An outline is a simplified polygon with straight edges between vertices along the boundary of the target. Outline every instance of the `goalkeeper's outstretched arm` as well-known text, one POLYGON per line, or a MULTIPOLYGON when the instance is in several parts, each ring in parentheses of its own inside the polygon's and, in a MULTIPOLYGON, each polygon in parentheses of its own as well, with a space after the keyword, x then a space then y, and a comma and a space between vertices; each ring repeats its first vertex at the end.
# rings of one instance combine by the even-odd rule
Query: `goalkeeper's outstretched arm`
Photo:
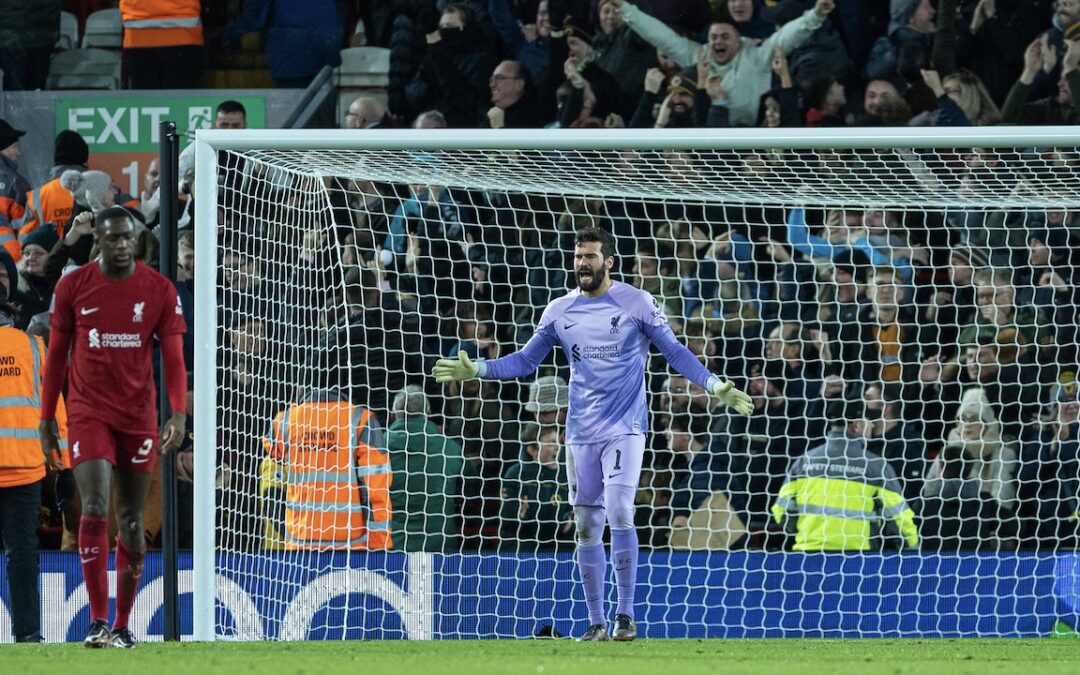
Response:
POLYGON ((476 377, 506 380, 525 376, 533 373, 550 352, 557 341, 552 322, 546 320, 546 315, 541 320, 535 333, 521 350, 507 356, 491 360, 479 359, 472 361, 466 352, 460 350, 456 359, 439 359, 432 369, 432 374, 438 383, 447 383, 471 379, 476 377))
POLYGON ((690 350, 677 339, 657 306, 657 310, 650 316, 644 318, 643 324, 648 337, 664 356, 670 366, 685 377, 698 385, 740 414, 749 416, 754 411, 751 397, 735 388, 732 382, 723 379, 707 370, 690 350))

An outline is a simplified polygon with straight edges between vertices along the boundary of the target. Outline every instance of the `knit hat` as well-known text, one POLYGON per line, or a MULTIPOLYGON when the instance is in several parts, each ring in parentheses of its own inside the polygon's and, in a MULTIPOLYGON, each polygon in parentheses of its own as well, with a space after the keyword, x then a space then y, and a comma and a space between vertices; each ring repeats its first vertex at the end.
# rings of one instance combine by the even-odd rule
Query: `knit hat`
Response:
POLYGON ((0 119, 0 151, 16 143, 26 132, 21 130, 16 129, 9 124, 6 120, 0 119))
POLYGON ((89 151, 87 143, 79 133, 70 130, 66 130, 59 133, 55 138, 54 165, 86 165, 88 161, 89 151))
POLYGON ((889 35, 899 28, 906 27, 922 0, 890 0, 890 23, 888 29, 889 35))
POLYGON ((968 265, 974 268, 982 268, 988 266, 989 262, 989 257, 985 251, 979 248, 962 245, 953 248, 950 253, 950 256, 961 260, 968 265))
POLYGON ((694 78, 688 75, 685 72, 674 75, 668 80, 667 91, 669 93, 680 90, 694 97, 699 89, 698 85, 694 78))
POLYGON ((962 421, 966 418, 972 420, 976 420, 986 425, 996 425, 998 420, 994 410, 988 399, 984 389, 980 387, 974 387, 963 392, 957 414, 957 420, 962 421))
POLYGON ((34 229, 22 239, 22 245, 23 248, 33 245, 39 246, 47 252, 45 253, 50 253, 59 240, 56 225, 50 222, 42 224, 34 229))
POLYGON ((103 171, 88 171, 80 172, 76 170, 67 170, 61 175, 60 180, 61 185, 70 191, 78 204, 96 211, 104 208, 104 200, 112 188, 112 178, 103 171))
POLYGON ((592 46, 593 41, 593 37, 589 30, 575 23, 573 19, 568 16, 564 29, 564 36, 567 40, 571 37, 575 37, 592 46))
POLYGON ((528 412, 537 413, 557 411, 568 407, 569 403, 568 386, 563 378, 556 376, 545 376, 536 379, 529 387, 528 398, 525 408, 528 412))

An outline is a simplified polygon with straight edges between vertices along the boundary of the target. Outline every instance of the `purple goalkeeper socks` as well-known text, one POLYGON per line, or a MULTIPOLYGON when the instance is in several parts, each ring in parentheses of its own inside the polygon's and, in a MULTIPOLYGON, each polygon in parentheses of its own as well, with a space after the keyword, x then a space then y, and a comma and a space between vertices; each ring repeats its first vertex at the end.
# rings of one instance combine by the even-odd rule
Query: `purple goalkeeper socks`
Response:
POLYGON ((638 537, 635 527, 624 529, 611 529, 612 564, 614 569, 618 598, 616 614, 627 614, 634 619, 634 600, 637 576, 638 548, 638 537))
POLYGON ((577 560, 589 616, 590 625, 601 624, 607 624, 604 609, 604 586, 607 563, 604 547, 601 543, 593 546, 579 546, 577 550, 577 560))

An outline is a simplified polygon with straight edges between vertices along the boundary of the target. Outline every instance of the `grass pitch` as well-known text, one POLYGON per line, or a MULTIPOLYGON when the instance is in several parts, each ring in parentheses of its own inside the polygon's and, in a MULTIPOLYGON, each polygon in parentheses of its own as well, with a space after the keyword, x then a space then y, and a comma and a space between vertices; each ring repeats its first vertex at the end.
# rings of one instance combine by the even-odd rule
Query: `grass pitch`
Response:
POLYGON ((472 641, 375 641, 271 643, 141 643, 136 650, 86 650, 80 645, 7 645, 0 647, 0 661, 3 673, 104 674, 137 673, 151 675, 234 673, 303 673, 424 675, 533 674, 643 675, 738 674, 760 675, 853 674, 972 674, 1023 673, 1027 675, 1060 675, 1080 673, 1080 639, 1012 639, 868 640, 785 639, 781 640, 641 640, 631 643, 576 643, 568 640, 472 641))

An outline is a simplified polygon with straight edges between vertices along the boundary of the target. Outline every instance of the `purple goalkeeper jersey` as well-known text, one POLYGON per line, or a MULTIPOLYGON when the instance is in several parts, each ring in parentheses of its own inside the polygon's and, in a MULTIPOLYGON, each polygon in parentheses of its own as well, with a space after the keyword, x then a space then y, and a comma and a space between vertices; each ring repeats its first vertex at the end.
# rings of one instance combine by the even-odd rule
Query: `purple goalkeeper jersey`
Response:
POLYGON ((533 373, 555 345, 560 344, 570 361, 569 402, 566 442, 582 444, 604 441, 618 435, 643 434, 648 430, 648 408, 645 389, 645 370, 650 343, 655 344, 673 368, 708 391, 713 376, 674 335, 660 306, 650 293, 614 280, 611 288, 599 298, 589 298, 577 289, 551 302, 545 310, 532 337, 521 350, 505 357, 479 362, 479 377, 498 379, 513 379, 533 373))

